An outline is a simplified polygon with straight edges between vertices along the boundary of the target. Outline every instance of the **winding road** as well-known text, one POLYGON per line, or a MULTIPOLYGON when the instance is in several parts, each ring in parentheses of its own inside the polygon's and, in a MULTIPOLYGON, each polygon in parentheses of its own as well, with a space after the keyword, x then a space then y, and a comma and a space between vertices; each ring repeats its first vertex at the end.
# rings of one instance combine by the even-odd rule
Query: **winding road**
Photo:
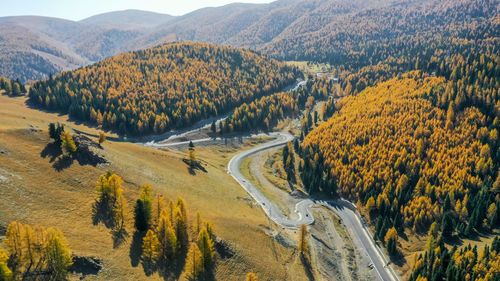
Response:
POLYGON ((395 281, 399 280, 397 274, 387 265, 388 263, 381 250, 374 241, 365 224, 362 220, 355 206, 347 200, 341 199, 326 201, 314 201, 310 199, 306 199, 302 200, 295 205, 295 218, 291 218, 284 215, 278 207, 265 196, 263 195, 261 191, 242 175, 240 168, 242 162, 245 158, 262 151, 283 145, 295 138, 287 133, 270 133, 275 139, 235 155, 228 164, 228 172, 246 191, 261 207, 269 218, 277 224, 285 228, 296 229, 303 224, 309 225, 315 221, 311 211, 311 206, 325 206, 334 212, 339 215, 354 240, 361 246, 372 261, 373 267, 376 271, 379 279, 383 281, 395 281))

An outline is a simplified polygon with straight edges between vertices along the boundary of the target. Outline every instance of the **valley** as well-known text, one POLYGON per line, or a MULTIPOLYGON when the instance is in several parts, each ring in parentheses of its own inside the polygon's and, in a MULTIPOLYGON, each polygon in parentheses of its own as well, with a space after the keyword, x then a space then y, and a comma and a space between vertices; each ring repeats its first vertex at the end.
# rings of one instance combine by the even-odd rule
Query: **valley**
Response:
POLYGON ((0 281, 130 280, 243 281, 273 280, 500 281, 500 3, 493 0, 368 0, 278 0, 267 3, 230 3, 214 0, 219 5, 197 2, 187 14, 174 16, 166 12, 189 4, 181 1, 163 9, 142 10, 148 3, 133 0, 116 4, 126 10, 111 8, 111 2, 89 1, 86 5, 44 3, 45 8, 31 15, 14 16, 33 0, 21 0, 4 5, 0 22, 0 281), (63 9, 68 19, 50 17, 63 9))

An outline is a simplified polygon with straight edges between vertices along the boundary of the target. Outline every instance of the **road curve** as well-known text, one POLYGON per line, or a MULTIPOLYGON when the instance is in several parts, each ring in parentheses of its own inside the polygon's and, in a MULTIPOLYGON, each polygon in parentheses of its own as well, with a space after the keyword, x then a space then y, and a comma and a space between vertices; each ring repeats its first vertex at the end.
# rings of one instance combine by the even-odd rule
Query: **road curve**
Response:
POLYGON ((383 281, 395 281, 399 280, 397 274, 389 267, 383 254, 372 239, 368 229, 362 220, 354 205, 348 201, 343 199, 324 201, 314 201, 310 199, 304 199, 297 203, 295 207, 296 219, 290 218, 283 214, 277 206, 261 193, 262 192, 241 174, 240 167, 242 162, 245 158, 262 151, 286 144, 287 142, 292 141, 294 137, 287 133, 270 133, 275 139, 235 155, 228 164, 228 172, 262 208, 268 217, 277 224, 285 228, 296 229, 303 224, 309 225, 315 221, 311 209, 312 206, 325 206, 339 215, 347 229, 351 232, 352 238, 363 248, 372 261, 373 266, 377 273, 379 279, 383 281))
POLYGON ((261 191, 242 175, 240 168, 242 161, 247 157, 261 151, 283 145, 292 140, 293 140, 293 136, 286 133, 270 133, 269 135, 276 138, 275 139, 248 150, 241 152, 233 157, 228 164, 228 172, 247 192, 261 207, 269 218, 279 225, 286 228, 297 229, 300 225, 305 224, 307 225, 315 222, 309 207, 315 203, 309 199, 301 201, 295 205, 295 212, 297 215, 297 219, 293 219, 285 216, 277 206, 261 193, 261 191))

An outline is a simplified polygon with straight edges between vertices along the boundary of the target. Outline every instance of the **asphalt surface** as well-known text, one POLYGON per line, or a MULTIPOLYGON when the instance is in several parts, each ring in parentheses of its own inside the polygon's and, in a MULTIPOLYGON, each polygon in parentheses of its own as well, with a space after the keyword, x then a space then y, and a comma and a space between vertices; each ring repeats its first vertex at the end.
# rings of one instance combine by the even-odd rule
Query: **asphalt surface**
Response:
POLYGON ((296 229, 303 224, 309 225, 315 221, 309 207, 315 203, 309 199, 301 201, 295 205, 295 212, 298 218, 294 219, 285 216, 277 206, 261 193, 261 191, 242 175, 240 168, 242 161, 247 157, 264 150, 283 145, 294 139, 290 134, 282 133, 271 133, 270 136, 276 137, 275 139, 253 148, 242 152, 233 157, 228 164, 228 172, 247 192, 261 207, 269 218, 279 225, 287 228, 296 229))
POLYGON ((339 215, 352 237, 358 245, 364 249, 371 260, 378 277, 381 281, 400 280, 391 268, 387 266, 387 261, 381 251, 376 245, 366 226, 362 221, 354 205, 346 200, 342 199, 327 201, 314 201, 310 199, 305 199, 297 203, 295 207, 296 218, 291 218, 283 214, 277 206, 261 193, 259 189, 243 176, 240 170, 240 167, 244 159, 256 153, 272 148, 283 145, 293 140, 293 136, 287 133, 272 133, 268 135, 275 137, 275 139, 248 150, 242 152, 234 156, 230 161, 228 165, 228 172, 246 191, 261 207, 268 217, 277 224, 285 228, 294 229, 298 228, 303 224, 308 225, 314 223, 314 218, 310 209, 314 205, 318 206, 323 205, 339 215))

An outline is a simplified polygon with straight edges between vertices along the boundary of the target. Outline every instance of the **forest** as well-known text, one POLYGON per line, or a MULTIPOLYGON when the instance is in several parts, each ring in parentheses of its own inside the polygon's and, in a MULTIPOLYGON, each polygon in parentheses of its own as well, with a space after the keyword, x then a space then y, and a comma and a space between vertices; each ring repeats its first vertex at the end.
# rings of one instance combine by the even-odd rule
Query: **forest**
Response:
POLYGON ((498 280, 500 265, 500 239, 496 236, 489 246, 487 243, 482 249, 469 244, 459 249, 454 247, 449 250, 444 245, 436 230, 436 225, 429 230, 430 241, 427 246, 427 250, 416 258, 413 268, 413 272, 409 279, 410 281, 443 280, 453 281, 470 280, 484 281, 493 280, 498 280))
MULTIPOLYGON (((414 5, 400 4, 387 8, 358 13, 343 25, 330 26, 332 33, 317 33, 313 36, 324 36, 308 42, 307 57, 294 59, 317 60, 330 63, 339 74, 342 93, 348 96, 335 105, 336 114, 324 124, 312 130, 297 151, 303 159, 300 163, 300 177, 309 193, 325 193, 334 196, 343 196, 358 204, 374 226, 374 238, 383 242, 392 256, 397 257, 399 253, 397 238, 405 235, 406 230, 426 236, 433 222, 445 242, 455 238, 475 237, 478 233, 487 233, 498 227, 500 212, 499 146, 500 106, 499 100, 500 72, 498 50, 498 22, 495 18, 496 2, 485 0, 472 1, 439 1, 414 5), (373 23, 366 28, 365 22, 373 23)), ((447 280, 441 274, 437 277, 426 275, 431 280, 447 280)), ((305 48, 307 44, 296 43, 305 48)))
POLYGON ((3 90, 7 95, 12 96, 19 96, 27 93, 27 91, 25 85, 21 83, 18 79, 16 80, 12 80, 4 77, 0 77, 0 90, 3 90))
POLYGON ((440 229, 446 239, 454 235, 471 236, 478 231, 482 232, 497 228, 500 208, 498 169, 498 118, 489 116, 474 106, 460 107, 454 104, 455 97, 446 94, 452 84, 443 78, 431 77, 417 71, 368 88, 356 96, 347 97, 337 104, 339 110, 329 120, 312 131, 305 139, 300 150, 303 161, 301 165, 301 178, 309 193, 322 192, 333 196, 340 195, 357 202, 369 216, 375 227, 375 238, 383 241, 392 227, 401 234, 406 228, 425 235, 432 222, 438 221, 440 229), (447 98, 452 99, 444 109, 442 104, 447 98))
POLYGON ((160 134, 169 130, 184 127, 202 119, 223 114, 242 104, 278 91, 294 82, 301 74, 298 70, 283 63, 269 59, 252 51, 202 43, 183 42, 167 44, 144 50, 121 54, 90 66, 59 74, 46 80, 35 83, 29 90, 30 101, 46 109, 67 113, 72 117, 123 134, 133 135, 160 134))
MULTIPOLYGON (((450 53, 455 53, 466 45, 478 48, 491 50, 497 48, 498 41, 490 39, 498 36, 497 1, 491 0, 474 0, 460 1, 444 0, 442 1, 402 1, 385 6, 362 9, 348 14, 339 20, 335 19, 325 23, 325 27, 316 32, 305 33, 300 36, 285 36, 264 48, 265 52, 281 59, 306 61, 327 62, 341 70, 354 72, 366 66, 375 66, 382 63, 395 68, 396 73, 412 69, 416 62, 429 63, 436 56, 445 56, 450 53)), ((308 22, 304 22, 303 28, 307 28, 308 22)), ((303 27, 297 26, 298 30, 303 27)))
MULTIPOLYGON (((333 80, 325 78, 315 78, 309 77, 305 84, 302 86, 287 92, 282 92, 268 96, 265 96, 249 103, 245 103, 233 110, 229 117, 220 123, 219 133, 223 133, 257 131, 262 130, 267 132, 276 126, 279 121, 288 118, 298 118, 302 110, 306 109, 306 115, 309 114, 315 102, 325 100, 329 97, 338 97, 339 93, 337 91, 333 80)), ((328 110, 325 110, 327 115, 333 115, 334 105, 333 98, 326 103, 328 110)))

